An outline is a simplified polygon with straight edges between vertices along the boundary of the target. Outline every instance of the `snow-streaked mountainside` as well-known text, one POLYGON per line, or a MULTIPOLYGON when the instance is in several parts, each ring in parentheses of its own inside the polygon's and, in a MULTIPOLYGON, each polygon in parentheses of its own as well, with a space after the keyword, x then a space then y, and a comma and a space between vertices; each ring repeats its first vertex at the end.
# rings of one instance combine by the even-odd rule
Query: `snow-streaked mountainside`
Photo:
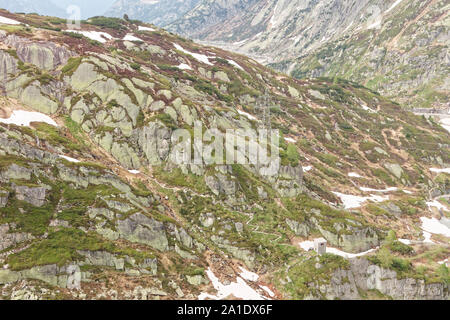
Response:
POLYGON ((449 299, 450 133, 435 120, 416 115, 364 85, 337 78, 296 79, 269 68, 248 57, 214 47, 201 45, 149 24, 116 18, 94 17, 82 22, 81 30, 69 30, 62 19, 35 15, 15 14, 0 9, 0 298, 5 299, 143 299, 449 299), (231 153, 246 161, 268 151, 279 156, 266 163, 222 163, 231 153), (254 138, 250 133, 262 128, 273 128, 281 133, 268 143, 254 138), (320 255, 310 248, 323 237, 327 242, 326 253, 320 255), (225 155, 213 146, 223 140, 232 146, 225 155))
POLYGON ((251 56, 259 61, 299 78, 326 76, 337 76, 363 84, 410 107, 449 107, 449 16, 449 1, 423 0, 303 0, 222 1, 205 0, 184 17, 167 28, 183 35, 251 56))
POLYGON ((8 10, 12 12, 31 13, 37 13, 50 16, 56 16, 61 17, 66 15, 65 11, 60 7, 56 6, 52 0, 0 0, 0 8, 8 10))
POLYGON ((106 16, 119 17, 123 17, 124 13, 128 15, 130 19, 136 19, 157 25, 158 26, 164 26, 173 22, 182 17, 199 3, 201 0, 117 0, 105 13, 106 16))

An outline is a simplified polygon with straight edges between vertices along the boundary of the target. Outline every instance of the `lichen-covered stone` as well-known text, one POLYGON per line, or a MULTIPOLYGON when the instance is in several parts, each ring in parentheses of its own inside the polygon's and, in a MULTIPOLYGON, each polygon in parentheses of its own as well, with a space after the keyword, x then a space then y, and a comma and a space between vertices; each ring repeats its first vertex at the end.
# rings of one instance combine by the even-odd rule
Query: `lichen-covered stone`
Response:
POLYGON ((161 251, 168 251, 168 241, 163 223, 157 221, 149 218, 139 213, 137 213, 124 220, 119 220, 117 223, 117 229, 121 236, 127 240, 133 242, 141 243, 152 247, 161 251))

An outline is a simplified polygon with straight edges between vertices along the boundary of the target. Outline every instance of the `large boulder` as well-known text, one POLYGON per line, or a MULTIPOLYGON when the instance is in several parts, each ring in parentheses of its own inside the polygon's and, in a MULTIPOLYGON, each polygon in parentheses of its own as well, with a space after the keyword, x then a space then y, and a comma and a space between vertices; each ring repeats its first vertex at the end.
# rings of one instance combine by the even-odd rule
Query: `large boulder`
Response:
POLYGON ((16 164, 12 164, 0 173, 0 177, 6 179, 26 180, 30 180, 32 171, 31 169, 20 166, 16 164))
POLYGON ((147 217, 140 213, 137 213, 124 220, 119 220, 117 223, 117 229, 121 237, 131 242, 140 243, 147 245, 161 251, 167 251, 169 248, 168 241, 163 223, 147 217))
POLYGON ((42 186, 37 187, 21 186, 14 185, 14 188, 17 199, 23 201, 27 202, 35 206, 39 207, 44 205, 45 203, 46 196, 47 190, 48 187, 40 187, 42 186))

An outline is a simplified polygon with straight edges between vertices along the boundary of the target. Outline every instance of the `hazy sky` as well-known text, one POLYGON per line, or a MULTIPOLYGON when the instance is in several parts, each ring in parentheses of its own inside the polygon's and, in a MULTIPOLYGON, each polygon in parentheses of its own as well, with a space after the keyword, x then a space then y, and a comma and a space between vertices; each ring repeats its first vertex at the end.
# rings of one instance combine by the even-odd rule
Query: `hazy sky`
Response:
POLYGON ((107 9, 116 1, 114 0, 50 0, 66 11, 67 6, 74 5, 78 5, 81 9, 81 14, 83 19, 94 16, 104 14, 107 9))

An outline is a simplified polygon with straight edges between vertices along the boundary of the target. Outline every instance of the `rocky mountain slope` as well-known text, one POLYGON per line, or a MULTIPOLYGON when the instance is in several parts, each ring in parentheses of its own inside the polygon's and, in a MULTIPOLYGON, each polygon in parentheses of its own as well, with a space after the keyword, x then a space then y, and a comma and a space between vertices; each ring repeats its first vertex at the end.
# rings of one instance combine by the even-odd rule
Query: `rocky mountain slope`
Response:
POLYGON ((193 8, 194 8, 200 0, 162 0, 156 1, 134 0, 118 0, 105 12, 105 16, 118 17, 122 18, 125 13, 132 19, 137 19, 148 23, 152 23, 158 26, 164 26, 173 22, 182 17, 193 8))
MULTIPOLYGON (((0 295, 2 299, 211 299, 224 298, 281 299, 449 299, 449 192, 450 134, 433 120, 411 114, 378 93, 352 82, 336 79, 298 80, 273 71, 249 58, 217 48, 203 46, 148 25, 139 25, 119 19, 98 17, 87 20, 80 30, 68 30, 61 20, 33 15, 14 15, 2 10, 0 16, 11 24, 0 24, 0 73, 2 94, 0 106, 0 295), (182 164, 173 156, 179 145, 175 129, 183 129, 188 137, 215 128, 216 139, 223 139, 232 129, 231 138, 264 151, 268 146, 243 135, 249 130, 263 127, 279 128, 279 161, 258 166, 247 164, 211 164, 205 160, 182 164), (312 240, 321 237, 328 241, 329 251, 321 256, 310 250, 312 240), (266 174, 274 163, 280 164, 274 176, 266 174)), ((190 143, 182 154, 195 153, 202 146, 190 143)), ((237 147, 237 154, 250 159, 251 155, 237 147)), ((212 140, 204 139, 205 148, 212 140)))
POLYGON ((326 76, 337 76, 360 83, 409 107, 448 107, 449 85, 448 79, 449 67, 449 4, 445 1, 395 0, 320 0, 266 0, 262 1, 204 1, 182 19, 168 27, 172 31, 254 57, 259 61, 299 78, 326 76))

